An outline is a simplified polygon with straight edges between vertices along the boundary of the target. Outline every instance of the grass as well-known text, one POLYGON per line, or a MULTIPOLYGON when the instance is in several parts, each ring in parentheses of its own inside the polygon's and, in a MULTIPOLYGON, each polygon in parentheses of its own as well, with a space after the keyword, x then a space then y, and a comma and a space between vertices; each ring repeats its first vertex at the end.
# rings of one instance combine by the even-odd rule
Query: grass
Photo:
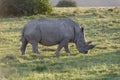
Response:
POLYGON ((8 18, 0 18, 0 80, 52 80, 97 80, 95 79, 102 80, 119 80, 120 78, 120 8, 118 7, 113 7, 109 8, 110 7, 106 8, 59 8, 55 8, 53 13, 49 15, 37 15, 20 17, 8 18), (48 46, 39 45, 39 50, 40 48, 41 53, 40 55, 36 55, 32 52, 30 43, 27 47, 26 55, 25 56, 21 56, 20 51, 19 49, 21 44, 20 39, 21 32, 23 27, 29 20, 36 19, 40 18, 41 17, 60 18, 64 17, 68 17, 72 19, 73 19, 79 23, 85 28, 86 38, 88 40, 92 40, 94 44, 97 44, 96 48, 95 48, 85 55, 78 52, 74 44, 70 42, 69 46, 71 51, 71 55, 67 55, 64 50, 62 50, 59 58, 55 57, 54 54, 55 51, 57 46, 47 47, 48 46))

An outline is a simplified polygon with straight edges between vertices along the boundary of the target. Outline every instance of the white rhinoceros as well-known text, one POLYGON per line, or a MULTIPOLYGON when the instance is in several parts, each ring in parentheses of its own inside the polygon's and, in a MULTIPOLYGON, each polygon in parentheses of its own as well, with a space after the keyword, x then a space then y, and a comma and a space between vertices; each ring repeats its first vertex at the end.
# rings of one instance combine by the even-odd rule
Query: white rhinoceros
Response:
POLYGON ((71 42, 75 43, 77 48, 79 52, 86 53, 88 53, 88 49, 89 50, 95 47, 95 45, 88 45, 92 42, 86 42, 84 33, 84 29, 80 26, 79 25, 79 24, 71 19, 65 18, 59 19, 55 19, 41 18, 41 19, 29 21, 24 27, 22 33, 22 37, 21 39, 22 41, 21 51, 23 56, 25 53, 26 46, 28 42, 32 44, 33 52, 35 53, 39 53, 38 48, 38 43, 42 44, 43 45, 50 46, 58 44, 58 47, 55 53, 57 57, 59 54, 60 50, 64 47, 66 52, 69 53, 70 53, 69 49, 68 48, 68 43, 71 42))

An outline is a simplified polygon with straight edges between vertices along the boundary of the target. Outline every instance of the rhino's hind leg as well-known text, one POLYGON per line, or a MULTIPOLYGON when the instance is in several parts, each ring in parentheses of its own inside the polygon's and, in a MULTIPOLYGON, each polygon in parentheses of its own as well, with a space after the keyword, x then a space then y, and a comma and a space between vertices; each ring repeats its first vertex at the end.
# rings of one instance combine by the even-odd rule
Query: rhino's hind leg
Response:
POLYGON ((27 40, 23 38, 22 41, 22 43, 21 50, 23 56, 25 53, 26 47, 28 43, 28 41, 27 40))
POLYGON ((39 54, 38 47, 38 43, 36 42, 32 43, 31 42, 32 46, 33 52, 39 54))

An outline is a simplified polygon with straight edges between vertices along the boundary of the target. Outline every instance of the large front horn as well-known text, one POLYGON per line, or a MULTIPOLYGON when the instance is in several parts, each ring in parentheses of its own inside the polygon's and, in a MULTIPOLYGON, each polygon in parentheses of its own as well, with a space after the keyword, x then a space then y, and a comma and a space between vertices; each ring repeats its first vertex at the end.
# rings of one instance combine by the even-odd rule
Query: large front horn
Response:
POLYGON ((88 45, 88 49, 92 49, 97 45, 88 45))

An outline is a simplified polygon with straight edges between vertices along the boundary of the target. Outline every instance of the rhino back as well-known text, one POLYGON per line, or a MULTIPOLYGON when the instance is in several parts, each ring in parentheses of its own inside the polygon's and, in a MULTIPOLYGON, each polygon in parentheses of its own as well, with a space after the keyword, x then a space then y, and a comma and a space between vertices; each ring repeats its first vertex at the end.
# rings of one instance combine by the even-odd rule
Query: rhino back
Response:
POLYGON ((41 33, 41 39, 40 43, 41 43, 48 46, 58 44, 64 39, 67 39, 71 41, 74 37, 74 31, 72 27, 63 20, 54 20, 56 19, 53 20, 49 19, 51 20, 48 19, 46 20, 40 21, 39 24, 40 29, 41 33))

